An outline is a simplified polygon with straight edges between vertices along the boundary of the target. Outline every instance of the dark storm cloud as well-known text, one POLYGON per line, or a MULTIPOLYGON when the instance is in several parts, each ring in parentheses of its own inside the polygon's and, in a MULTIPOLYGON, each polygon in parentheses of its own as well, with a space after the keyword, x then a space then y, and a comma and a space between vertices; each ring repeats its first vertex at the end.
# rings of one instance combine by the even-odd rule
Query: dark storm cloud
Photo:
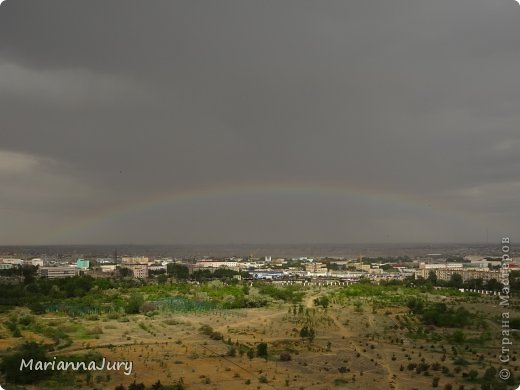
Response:
POLYGON ((305 1, 53 1, 7 0, 0 8, 0 113, 1 117, 0 184, 10 190, 2 195, 4 220, 16 220, 17 230, 0 225, 0 231, 9 241, 28 242, 38 239, 41 224, 52 226, 81 219, 81 215, 163 191, 247 181, 327 181, 361 188, 419 202, 423 207, 393 208, 391 202, 377 208, 370 199, 360 203, 347 198, 295 195, 289 200, 271 196, 266 199, 228 197, 214 205, 218 212, 200 202, 162 212, 151 210, 134 215, 132 229, 126 220, 105 221, 86 230, 70 231, 66 237, 69 242, 132 241, 155 242, 180 240, 185 242, 306 241, 404 241, 479 240, 479 225, 489 225, 491 233, 513 233, 519 228, 516 194, 520 182, 519 131, 520 80, 518 76, 520 8, 512 1, 305 1), (231 223, 217 228, 218 221, 223 218, 231 223), (50 176, 41 181, 43 170, 50 176))

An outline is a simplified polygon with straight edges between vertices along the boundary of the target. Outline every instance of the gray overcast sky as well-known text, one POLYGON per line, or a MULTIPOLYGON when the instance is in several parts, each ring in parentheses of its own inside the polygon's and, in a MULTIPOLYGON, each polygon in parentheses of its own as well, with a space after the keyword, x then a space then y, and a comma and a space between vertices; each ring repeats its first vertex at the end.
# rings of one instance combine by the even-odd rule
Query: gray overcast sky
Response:
POLYGON ((518 237, 520 220, 520 7, 512 0, 421 0, 263 1, 7 0, 0 7, 0 244, 80 243, 180 243, 485 242, 488 227, 490 241, 504 235, 518 237))

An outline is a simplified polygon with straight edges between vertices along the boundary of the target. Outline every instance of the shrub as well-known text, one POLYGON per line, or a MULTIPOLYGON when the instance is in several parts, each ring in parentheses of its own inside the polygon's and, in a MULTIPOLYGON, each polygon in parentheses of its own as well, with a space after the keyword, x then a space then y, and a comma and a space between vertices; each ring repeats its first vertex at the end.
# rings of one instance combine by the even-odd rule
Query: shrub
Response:
POLYGON ((125 308, 125 312, 128 314, 138 314, 142 305, 144 304, 144 298, 141 294, 137 293, 133 293, 130 297, 125 308))
POLYGON ((145 390, 145 385, 142 383, 136 383, 135 379, 134 382, 129 385, 128 390, 145 390))
POLYGON ((9 356, 5 357, 0 365, 0 372, 2 372, 7 382, 19 384, 29 384, 37 382, 51 376, 52 371, 42 370, 30 370, 28 369, 20 371, 20 365, 23 358, 26 363, 32 359, 35 361, 49 361, 49 358, 43 346, 34 342, 25 342, 17 352, 9 356))
POLYGON ((267 344, 265 343, 259 343, 257 346, 257 356, 267 358, 268 354, 267 344))
POLYGON ((289 352, 283 352, 281 353, 280 354, 280 361, 291 361, 292 359, 292 358, 289 352))

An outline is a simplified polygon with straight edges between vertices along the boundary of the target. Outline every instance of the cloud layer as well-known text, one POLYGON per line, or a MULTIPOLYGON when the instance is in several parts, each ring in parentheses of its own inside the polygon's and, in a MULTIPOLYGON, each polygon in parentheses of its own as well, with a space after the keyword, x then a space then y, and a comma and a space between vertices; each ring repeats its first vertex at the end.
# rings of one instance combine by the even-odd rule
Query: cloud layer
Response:
POLYGON ((331 1, 155 1, 115 0, 108 2, 7 0, 0 9, 0 53, 0 184, 2 188, 0 243, 97 243, 394 242, 483 241, 488 228, 491 240, 506 234, 514 237, 519 228, 520 144, 520 90, 518 41, 520 10, 514 2, 409 0, 357 2, 331 1), (245 187, 259 183, 279 183, 267 191, 239 191, 222 196, 210 193, 180 203, 175 194, 201 188, 245 187), (284 192, 282 183, 298 182, 317 191, 284 192), (172 201, 133 207, 164 193, 172 193, 172 201), (352 191, 326 192, 326 187, 346 187, 352 191), (112 212, 124 204, 126 212, 112 212))

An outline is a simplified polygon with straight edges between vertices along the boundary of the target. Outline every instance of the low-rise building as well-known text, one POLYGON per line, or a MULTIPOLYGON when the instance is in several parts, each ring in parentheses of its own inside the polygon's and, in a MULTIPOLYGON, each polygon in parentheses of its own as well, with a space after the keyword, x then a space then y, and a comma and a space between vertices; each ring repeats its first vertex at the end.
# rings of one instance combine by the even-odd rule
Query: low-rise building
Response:
POLYGON ((34 258, 30 260, 27 260, 25 263, 28 265, 43 267, 44 265, 44 261, 40 258, 34 258))
POLYGON ((461 275, 463 282, 468 280, 479 279, 487 280, 494 279, 499 280, 500 276, 500 272, 496 270, 491 270, 484 268, 462 267, 460 263, 458 267, 420 267, 415 275, 427 279, 431 272, 433 272, 438 280, 449 281, 455 273, 461 275))
POLYGON ((238 271, 240 267, 240 263, 236 261, 228 261, 208 260, 202 260, 196 262, 193 267, 194 271, 198 269, 210 269, 212 270, 220 268, 226 268, 238 271))
POLYGON ((304 267, 305 271, 309 274, 318 275, 318 274, 323 276, 327 274, 328 270, 326 264, 319 262, 314 262, 312 263, 308 263, 304 265, 304 267))
POLYGON ((144 279, 148 278, 148 265, 146 264, 128 264, 120 266, 123 268, 131 269, 133 277, 137 279, 144 279))
POLYGON ((76 268, 80 269, 81 270, 88 270, 90 267, 90 262, 91 261, 80 258, 76 260, 76 268))
POLYGON ((24 260, 20 259, 8 258, 4 258, 2 259, 1 259, 0 263, 7 264, 11 264, 17 266, 23 266, 24 264, 24 260))
POLYGON ((107 273, 114 272, 116 269, 116 265, 114 264, 103 264, 105 265, 100 265, 99 268, 100 268, 102 272, 107 273))
POLYGON ((152 265, 148 266, 148 271, 156 272, 159 271, 166 271, 167 269, 167 265, 152 265))
POLYGON ((66 266, 62 267, 58 266, 56 267, 40 267, 38 270, 39 276, 43 278, 53 279, 71 277, 78 275, 78 270, 74 267, 66 266))
POLYGON ((145 256, 134 256, 132 257, 122 257, 122 264, 148 264, 149 262, 149 258, 145 256))

